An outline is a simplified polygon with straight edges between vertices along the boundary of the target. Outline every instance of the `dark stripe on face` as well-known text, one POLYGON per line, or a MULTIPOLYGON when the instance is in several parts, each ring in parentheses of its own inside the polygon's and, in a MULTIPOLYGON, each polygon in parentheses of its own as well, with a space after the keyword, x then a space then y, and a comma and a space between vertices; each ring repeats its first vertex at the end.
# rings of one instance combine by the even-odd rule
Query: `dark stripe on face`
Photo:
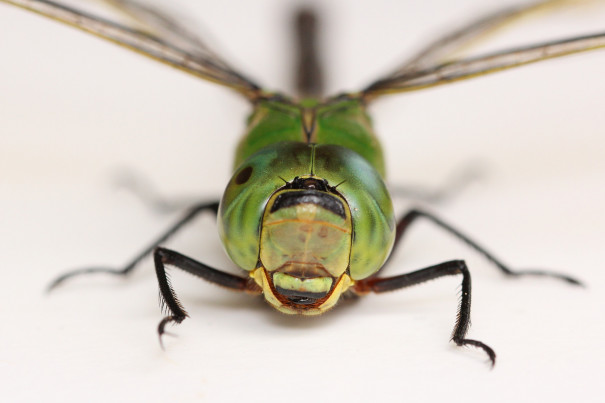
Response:
POLYGON ((326 179, 310 178, 302 178, 296 177, 290 184, 291 188, 296 189, 318 190, 323 191, 328 191, 328 185, 326 179))
POLYGON ((276 292, 287 298, 291 302, 301 305, 308 305, 312 304, 316 302, 320 299, 324 298, 329 294, 326 292, 316 293, 312 292, 308 292, 296 290, 290 290, 286 289, 276 286, 276 292))
POLYGON ((342 202, 338 199, 330 194, 313 190, 302 190, 300 191, 292 191, 279 194, 275 199, 270 211, 272 213, 280 209, 295 206, 301 204, 315 204, 345 219, 346 219, 345 208, 342 202))

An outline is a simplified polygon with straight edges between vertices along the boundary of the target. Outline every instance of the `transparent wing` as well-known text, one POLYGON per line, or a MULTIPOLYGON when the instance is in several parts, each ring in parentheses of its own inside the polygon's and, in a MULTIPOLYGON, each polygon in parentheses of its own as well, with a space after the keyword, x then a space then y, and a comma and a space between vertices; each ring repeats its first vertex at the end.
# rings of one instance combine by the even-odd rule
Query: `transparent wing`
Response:
POLYGON ((592 35, 578 37, 493 53, 483 56, 459 60, 432 67, 419 71, 411 71, 376 81, 362 91, 360 95, 369 100, 377 96, 392 93, 413 91, 487 74, 540 61, 584 51, 605 47, 605 32, 592 35))
POLYGON ((579 0, 543 0, 522 5, 514 6, 491 13, 474 20, 458 29, 452 31, 432 42, 418 52, 389 76, 396 76, 413 71, 419 71, 443 62, 448 58, 484 38, 490 34, 530 14, 540 11, 559 9, 563 6, 577 4, 579 0))
POLYGON ((187 28, 170 15, 153 7, 132 0, 101 0, 122 13, 129 15, 137 21, 140 28, 93 15, 59 3, 47 0, 0 0, 77 28, 127 48, 198 77, 232 88, 253 101, 262 93, 259 86, 231 67, 213 52, 187 28))
POLYGON ((131 0, 96 0, 111 6, 116 10, 129 17, 135 20, 145 31, 190 53, 214 60, 216 64, 234 71, 230 66, 208 47, 206 43, 191 29, 186 24, 186 22, 182 16, 175 16, 150 4, 131 0))
POLYGON ((582 3, 589 3, 595 0, 542 0, 508 8, 482 17, 430 43, 391 74, 377 80, 361 91, 360 95, 367 100, 384 94, 411 91, 444 84, 454 81, 462 80, 552 58, 603 47, 603 38, 604 32, 593 35, 564 39, 525 47, 510 49, 476 57, 447 61, 451 57, 474 44, 479 40, 521 18, 537 12, 557 10, 567 6, 577 6, 582 3))

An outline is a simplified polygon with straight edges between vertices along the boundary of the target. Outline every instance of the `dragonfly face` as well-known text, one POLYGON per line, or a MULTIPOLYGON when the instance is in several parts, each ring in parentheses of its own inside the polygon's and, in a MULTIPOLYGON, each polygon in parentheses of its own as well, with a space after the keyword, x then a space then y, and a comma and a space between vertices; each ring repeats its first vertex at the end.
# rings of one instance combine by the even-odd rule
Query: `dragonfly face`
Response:
POLYGON ((370 276, 379 270, 390 251, 394 237, 394 218, 390 198, 380 175, 363 157, 343 147, 292 142, 282 142, 266 148, 250 157, 237 169, 224 194, 218 214, 222 241, 228 254, 234 262, 247 271, 262 290, 265 298, 272 306, 284 313, 310 315, 321 314, 335 305, 341 295, 356 281, 370 276))
POLYGON ((268 297, 268 301, 281 311, 307 314, 320 313, 332 306, 344 290, 342 286, 350 281, 341 279, 348 267, 352 241, 352 224, 349 206, 343 198, 323 179, 311 177, 301 178, 297 177, 272 196, 267 204, 263 218, 260 242, 259 267, 253 275, 268 297))

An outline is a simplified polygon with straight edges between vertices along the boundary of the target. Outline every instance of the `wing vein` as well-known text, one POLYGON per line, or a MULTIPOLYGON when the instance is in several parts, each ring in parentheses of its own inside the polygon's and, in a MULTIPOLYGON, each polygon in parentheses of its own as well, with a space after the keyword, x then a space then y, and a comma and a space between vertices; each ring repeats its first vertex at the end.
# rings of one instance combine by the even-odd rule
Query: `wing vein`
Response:
POLYGON ((231 68, 206 47, 200 40, 198 43, 198 52, 187 51, 152 34, 128 27, 112 21, 48 0, 0 0, 7 3, 20 7, 79 29, 122 46, 203 79, 227 86, 241 93, 253 101, 260 93, 260 87, 256 84, 231 68))

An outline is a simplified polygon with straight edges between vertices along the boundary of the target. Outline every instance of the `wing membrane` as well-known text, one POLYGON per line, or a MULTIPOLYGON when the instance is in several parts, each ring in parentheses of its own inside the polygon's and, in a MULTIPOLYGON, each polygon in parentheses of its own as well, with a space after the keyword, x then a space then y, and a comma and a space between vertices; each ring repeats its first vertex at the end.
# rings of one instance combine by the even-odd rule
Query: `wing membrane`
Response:
POLYGON ((565 5, 578 4, 573 0, 544 0, 523 5, 510 7, 481 17, 458 29, 448 33, 427 45, 396 70, 390 76, 402 75, 411 71, 419 71, 444 62, 446 58, 458 52, 497 30, 502 28, 534 12, 549 9, 557 9, 565 5))
POLYGON ((198 77, 232 88, 252 100, 261 95, 260 87, 252 81, 236 71, 209 49, 204 43, 167 14, 137 2, 125 0, 103 0, 121 11, 129 13, 143 25, 148 32, 137 29, 84 12, 50 0, 0 0, 0 1, 17 6, 74 27, 127 48, 198 77))
POLYGON ((553 41, 529 46, 510 49, 479 56, 445 62, 446 58, 468 46, 476 40, 495 30, 535 11, 550 10, 589 2, 589 0, 545 0, 506 9, 483 17, 431 43, 391 74, 372 83, 358 94, 368 101, 383 94, 413 91, 488 74, 536 62, 580 52, 605 47, 605 32, 553 41))
POLYGON ((208 47, 206 43, 188 27, 185 24, 182 17, 169 14, 167 11, 158 9, 152 5, 132 0, 98 0, 111 6, 118 11, 130 17, 135 20, 148 32, 190 53, 196 54, 202 57, 212 58, 216 64, 224 67, 233 70, 230 66, 208 47))
POLYGON ((374 82, 362 91, 361 95, 369 100, 377 96, 392 93, 413 91, 488 74, 540 61, 571 54, 605 47, 605 32, 597 34, 550 42, 542 44, 494 53, 483 56, 455 61, 419 71, 413 71, 374 82))

